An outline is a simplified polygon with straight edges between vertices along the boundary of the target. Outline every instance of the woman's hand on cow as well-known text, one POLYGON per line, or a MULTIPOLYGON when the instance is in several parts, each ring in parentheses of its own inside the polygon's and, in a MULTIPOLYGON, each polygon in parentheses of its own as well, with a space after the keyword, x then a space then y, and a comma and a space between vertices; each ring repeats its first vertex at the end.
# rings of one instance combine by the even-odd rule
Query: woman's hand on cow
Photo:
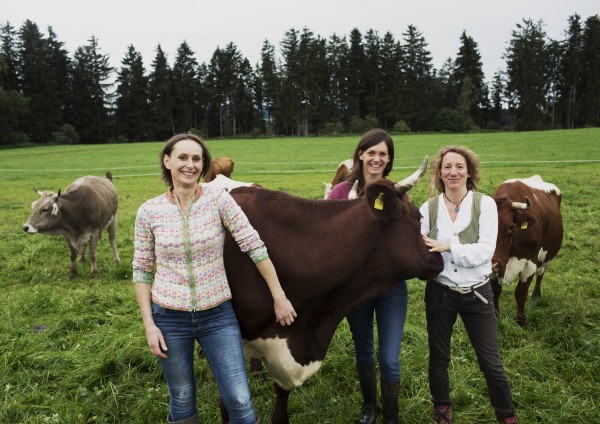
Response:
POLYGON ((167 346, 161 331, 157 326, 153 324, 146 328, 147 343, 152 353, 157 357, 162 358, 166 358, 168 357, 166 353, 167 349, 167 346))
POLYGON ((297 316, 296 312, 291 303, 286 297, 281 297, 274 300, 274 308, 275 312, 276 320, 281 326, 291 325, 294 321, 297 316))
POLYGON ((449 252, 451 251, 451 247, 449 243, 440 242, 440 241, 433 239, 430 238, 424 235, 422 235, 422 237, 427 247, 428 247, 430 252, 449 252))

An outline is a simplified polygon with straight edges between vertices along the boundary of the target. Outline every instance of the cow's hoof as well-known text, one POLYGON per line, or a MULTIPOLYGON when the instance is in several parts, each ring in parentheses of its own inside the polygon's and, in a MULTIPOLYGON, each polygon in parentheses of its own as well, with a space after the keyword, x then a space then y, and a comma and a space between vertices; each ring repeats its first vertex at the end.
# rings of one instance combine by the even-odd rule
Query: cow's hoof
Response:
POLYGON ((77 274, 75 273, 69 273, 69 278, 71 279, 75 279, 77 278, 77 274))
POLYGON ((94 279, 99 277, 100 273, 98 272, 94 273, 92 273, 91 275, 92 279, 93 277, 94 279))

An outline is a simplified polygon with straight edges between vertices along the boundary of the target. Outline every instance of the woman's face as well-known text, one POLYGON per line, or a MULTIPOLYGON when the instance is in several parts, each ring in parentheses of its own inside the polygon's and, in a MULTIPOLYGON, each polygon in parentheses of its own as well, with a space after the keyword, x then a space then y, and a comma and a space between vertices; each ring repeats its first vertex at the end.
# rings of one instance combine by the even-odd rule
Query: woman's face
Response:
POLYGON ((368 176, 372 178, 379 178, 383 177, 384 170, 390 161, 387 145, 384 140, 378 144, 371 147, 366 150, 359 155, 359 159, 363 162, 363 173, 365 178, 368 176))
POLYGON ((455 152, 447 152, 442 160, 441 167, 441 177, 445 187, 445 190, 451 191, 467 187, 467 181, 470 176, 467 166, 465 158, 461 155, 455 152))
POLYGON ((195 141, 189 139, 185 139, 178 142, 174 145, 170 155, 165 155, 163 159, 164 166, 171 172, 174 187, 182 187, 196 185, 200 178, 203 165, 203 151, 201 146, 195 141))

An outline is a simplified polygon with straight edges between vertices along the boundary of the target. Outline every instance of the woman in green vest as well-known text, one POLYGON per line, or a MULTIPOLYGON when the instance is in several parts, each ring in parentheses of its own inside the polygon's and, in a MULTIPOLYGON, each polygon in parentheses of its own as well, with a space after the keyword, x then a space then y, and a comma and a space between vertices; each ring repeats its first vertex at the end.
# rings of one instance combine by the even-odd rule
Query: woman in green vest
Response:
POLYGON ((462 146, 443 147, 431 164, 430 196, 433 196, 434 186, 439 193, 424 203, 420 209, 422 216, 421 231, 426 244, 432 252, 441 252, 444 262, 444 270, 432 281, 427 281, 425 298, 429 351, 429 385, 434 407, 434 418, 437 423, 452 423, 452 412, 448 369, 450 361, 451 336, 456 319, 460 315, 476 353, 479 365, 486 380, 491 403, 499 423, 517 423, 510 388, 500 357, 496 328, 496 317, 493 302, 493 294, 488 278, 492 270, 492 257, 495 249, 498 227, 498 216, 495 202, 491 197, 474 192, 479 181, 479 159, 475 153, 462 146))

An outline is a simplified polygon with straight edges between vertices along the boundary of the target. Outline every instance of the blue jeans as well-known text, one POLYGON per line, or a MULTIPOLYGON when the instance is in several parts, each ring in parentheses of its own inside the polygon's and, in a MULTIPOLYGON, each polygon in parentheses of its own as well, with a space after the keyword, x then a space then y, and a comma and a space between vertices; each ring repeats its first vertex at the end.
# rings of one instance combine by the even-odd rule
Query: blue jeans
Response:
POLYGON ((366 365, 374 362, 374 345, 373 314, 376 316, 378 336, 378 359, 380 367, 381 380, 390 383, 400 382, 400 362, 399 355, 408 305, 408 289, 405 281, 399 281, 391 291, 377 296, 364 302, 351 311, 347 317, 354 343, 357 366, 366 365))
POLYGON ((230 423, 254 424, 257 420, 249 388, 239 326, 230 300, 208 310, 191 312, 166 309, 156 304, 152 304, 154 321, 161 331, 166 341, 168 359, 159 359, 169 388, 170 398, 170 421, 178 421, 192 416, 197 412, 196 401, 196 382, 194 372, 194 349, 196 341, 200 344, 216 381, 220 395, 229 415, 230 423))

